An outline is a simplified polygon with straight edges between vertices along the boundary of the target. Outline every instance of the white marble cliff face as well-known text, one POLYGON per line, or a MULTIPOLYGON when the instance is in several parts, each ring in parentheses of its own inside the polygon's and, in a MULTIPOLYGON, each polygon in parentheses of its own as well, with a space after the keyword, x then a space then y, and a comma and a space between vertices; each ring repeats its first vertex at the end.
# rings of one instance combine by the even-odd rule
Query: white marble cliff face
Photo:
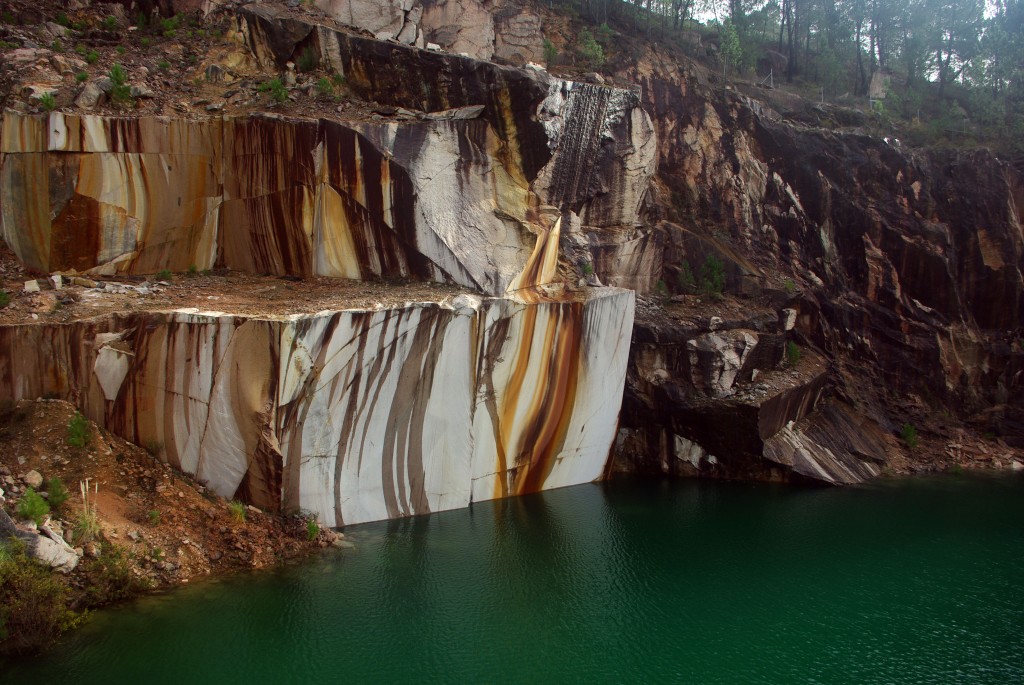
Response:
POLYGON ((524 219, 530 196, 529 184, 514 161, 500 162, 501 141, 483 120, 433 121, 401 126, 396 124, 360 125, 359 130, 334 122, 261 116, 189 121, 159 118, 121 119, 53 113, 45 117, 27 117, 8 112, 4 115, 0 167, 0 202, 3 236, 25 263, 43 271, 70 269, 111 274, 223 266, 244 271, 357 278, 398 277, 451 281, 491 294, 501 294, 526 262, 535 241, 524 219))
POLYGON ((279 319, 255 319, 214 312, 182 311, 107 316, 64 325, 0 326, 0 397, 23 398, 55 393, 76 401, 90 417, 137 444, 158 446, 166 459, 227 497, 238 497, 267 508, 315 513, 325 525, 342 525, 457 508, 477 501, 592 481, 602 476, 618 421, 633 314, 633 293, 601 288, 580 299, 547 300, 543 297, 486 299, 465 295, 448 304, 415 304, 388 310, 327 312, 279 319))

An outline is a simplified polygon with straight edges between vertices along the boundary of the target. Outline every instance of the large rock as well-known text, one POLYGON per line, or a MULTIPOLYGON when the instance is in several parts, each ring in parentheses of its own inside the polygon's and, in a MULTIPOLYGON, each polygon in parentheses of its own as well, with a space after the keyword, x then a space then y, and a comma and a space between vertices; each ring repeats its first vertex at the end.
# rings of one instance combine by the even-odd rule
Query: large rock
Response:
POLYGON ((494 18, 491 13, 480 0, 425 0, 421 23, 427 40, 438 44, 445 49, 454 53, 462 53, 477 59, 490 60, 494 54, 495 48, 494 18))
POLYGON ((137 444, 161 443, 168 462, 208 483, 216 492, 276 510, 313 512, 327 525, 340 525, 462 507, 477 501, 592 481, 603 476, 621 404, 634 297, 629 291, 598 289, 588 295, 550 298, 532 290, 504 299, 458 298, 452 305, 414 304, 395 309, 330 312, 274 320, 190 311, 113 315, 62 325, 0 326, 0 397, 17 398, 54 394, 76 398, 86 415, 137 444), (55 363, 68 374, 48 373, 55 363))

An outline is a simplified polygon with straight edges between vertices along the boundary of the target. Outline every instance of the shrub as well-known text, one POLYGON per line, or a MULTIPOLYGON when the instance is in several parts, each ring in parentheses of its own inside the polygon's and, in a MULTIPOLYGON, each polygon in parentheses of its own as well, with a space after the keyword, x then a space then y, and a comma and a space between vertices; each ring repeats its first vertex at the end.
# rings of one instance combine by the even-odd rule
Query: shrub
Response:
POLYGON ((120 55, 124 55, 126 51, 125 47, 121 45, 117 45, 115 49, 118 54, 120 55))
POLYGON ((158 69, 165 71, 169 68, 170 64, 169 62, 165 60, 161 60, 157 65, 158 69))
POLYGON ((684 260, 681 264, 677 278, 678 285, 684 292, 692 292, 696 290, 696 280, 688 261, 684 260))
POLYGON ((160 523, 161 517, 160 511, 155 509, 149 511, 147 516, 149 521, 150 525, 157 525, 160 523))
POLYGON ((89 428, 88 421, 81 413, 76 411, 69 421, 67 428, 67 443, 74 447, 84 447, 88 441, 89 435, 89 428))
POLYGON ((261 84, 257 87, 257 91, 263 93, 268 93, 275 102, 282 103, 287 100, 288 94, 287 90, 279 77, 261 84))
POLYGON ((55 511, 59 510, 70 497, 69 493, 59 477, 53 477, 47 481, 48 502, 51 508, 55 511))
MULTIPOLYGON (((90 505, 88 496, 89 488, 89 481, 80 481, 80 490, 83 501, 83 507, 72 528, 72 538, 75 544, 83 544, 95 540, 101 533, 98 516, 96 512, 95 504, 90 505)), ((94 494, 97 488, 94 487, 94 494)))
POLYGON ((334 85, 330 79, 326 77, 321 77, 317 82, 316 87, 319 95, 323 97, 330 97, 334 91, 334 85))
POLYGON ((116 17, 112 16, 107 16, 101 23, 103 28, 109 31, 115 31, 118 27, 118 21, 116 17))
POLYGON ((296 65, 301 72, 308 72, 314 70, 317 62, 317 55, 315 50, 311 47, 306 47, 297 60, 296 65))
POLYGON ((152 40, 148 37, 142 37, 140 40, 140 46, 143 48, 149 48, 152 43, 152 40))
POLYGON ((68 17, 65 12, 59 12, 55 19, 55 23, 56 23, 67 28, 70 27, 70 21, 68 17))
POLYGON ((707 294, 712 295, 720 295, 724 292, 725 280, 724 263, 714 255, 708 255, 701 268, 701 290, 707 294))
POLYGON ((51 51, 58 53, 64 53, 64 47, 62 41, 59 39, 54 39, 51 44, 51 51))
POLYGON ((156 278, 162 280, 172 280, 173 276, 172 272, 168 269, 163 269, 156 273, 156 278))
POLYGON ((586 66, 596 70, 601 68, 604 64, 605 58, 603 48, 595 39, 589 29, 585 28, 580 32, 578 39, 579 41, 577 51, 586 66))
POLYGON ((109 76, 113 85, 111 97, 116 104, 127 105, 134 102, 131 93, 131 88, 127 83, 127 75, 123 67, 119 63, 115 63, 110 69, 109 76))
POLYGON ((558 51, 556 47, 549 39, 545 38, 543 42, 543 54, 546 66, 550 68, 556 64, 558 57, 558 51))
POLYGON ((23 653, 46 646, 63 633, 77 625, 82 617, 68 609, 68 591, 66 585, 48 569, 36 563, 25 554, 23 545, 15 542, 6 543, 0 542, 0 650, 13 653, 23 653))
POLYGON ((801 351, 794 341, 788 341, 786 347, 786 353, 787 363, 791 366, 795 366, 799 363, 801 355, 801 351))
POLYGON ((37 526, 41 526, 45 518, 49 513, 50 507, 46 500, 36 493, 34 489, 30 487, 21 498, 16 509, 17 513, 21 518, 31 520, 35 522, 37 526))
POLYGON ((94 50, 89 50, 85 55, 85 59, 88 64, 95 64, 99 59, 99 54, 94 50))
POLYGON ((917 447, 919 441, 917 431, 914 425, 909 423, 905 423, 902 428, 900 433, 900 437, 909 449, 913 449, 917 447))
POLYGON ((76 73, 75 78, 78 83, 82 83, 89 79, 89 74, 84 71, 76 73))
POLYGON ((6 307, 10 302, 10 296, 6 290, 0 289, 0 308, 6 307))
POLYGON ((306 525, 306 533, 307 541, 312 541, 316 539, 320 532, 320 528, 316 520, 312 519, 308 519, 306 525))
POLYGON ((149 581, 135 576, 132 572, 129 555, 121 546, 105 543, 102 547, 100 555, 85 571, 87 581, 83 600, 86 607, 92 607, 132 597, 149 588, 149 581))
POLYGON ((52 111, 56 106, 56 102, 55 98, 51 92, 48 92, 41 95, 39 99, 40 104, 45 111, 52 111))
POLYGON ((796 285, 793 279, 787 278, 784 282, 784 288, 787 293, 792 294, 796 291, 796 285))
POLYGON ((234 500, 229 503, 229 509, 232 520, 236 523, 243 524, 246 520, 247 512, 245 504, 236 500, 234 500))

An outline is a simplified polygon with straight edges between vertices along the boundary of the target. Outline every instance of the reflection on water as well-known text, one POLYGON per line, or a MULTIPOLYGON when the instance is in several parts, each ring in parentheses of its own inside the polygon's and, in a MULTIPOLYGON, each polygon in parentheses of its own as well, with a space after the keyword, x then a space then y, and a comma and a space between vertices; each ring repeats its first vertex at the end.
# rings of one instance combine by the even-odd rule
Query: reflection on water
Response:
POLYGON ((472 682, 616 682, 641 680, 740 683, 928 682, 1001 683, 1024 682, 1024 478, 949 477, 887 482, 862 488, 809 490, 767 485, 630 480, 474 505, 471 509, 352 528, 346 532, 357 549, 330 553, 311 562, 273 572, 206 584, 95 614, 94 621, 41 659, 2 664, 0 682, 22 683, 71 676, 79 683, 472 682))

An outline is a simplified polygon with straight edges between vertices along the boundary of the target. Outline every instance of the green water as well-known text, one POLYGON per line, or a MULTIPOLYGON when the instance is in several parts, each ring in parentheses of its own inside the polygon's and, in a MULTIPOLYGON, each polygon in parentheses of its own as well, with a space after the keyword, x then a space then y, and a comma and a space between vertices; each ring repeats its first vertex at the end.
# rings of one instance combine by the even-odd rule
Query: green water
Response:
POLYGON ((645 481, 583 486, 426 517, 350 528, 347 535, 357 546, 288 569, 197 586, 96 614, 93 622, 38 660, 0 664, 0 681, 12 683, 386 683, 473 682, 914 683, 1024 683, 1024 477, 947 477, 887 482, 853 489, 798 489, 765 485, 645 481))

